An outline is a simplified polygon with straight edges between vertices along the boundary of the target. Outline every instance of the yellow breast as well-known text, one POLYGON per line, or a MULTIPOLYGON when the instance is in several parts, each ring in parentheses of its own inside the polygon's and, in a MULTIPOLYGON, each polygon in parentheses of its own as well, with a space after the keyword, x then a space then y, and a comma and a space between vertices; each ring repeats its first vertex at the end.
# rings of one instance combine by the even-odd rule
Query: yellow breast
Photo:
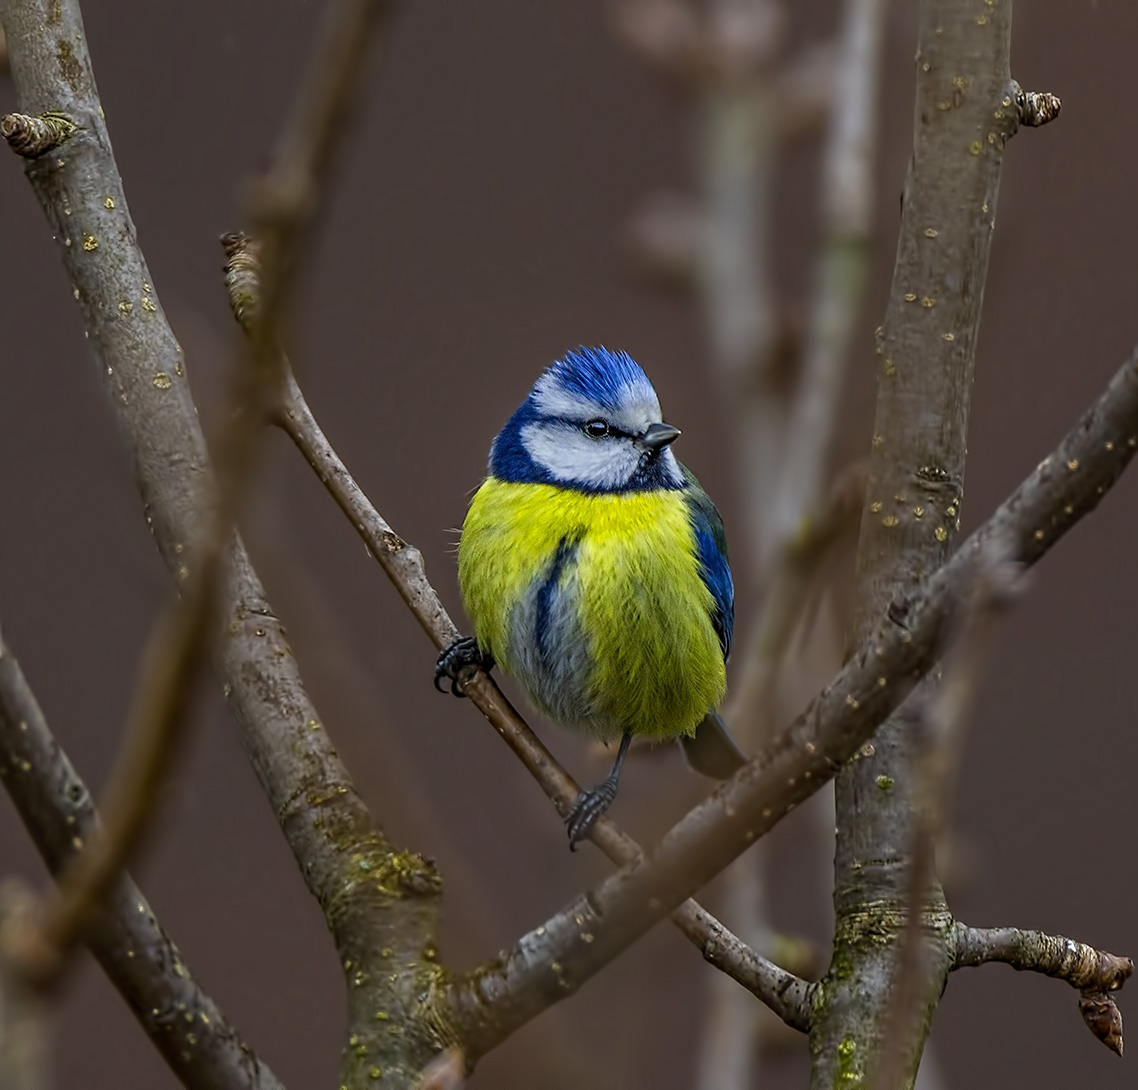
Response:
POLYGON ((726 685, 722 650, 710 619, 714 599, 700 576, 695 540, 682 492, 666 490, 623 494, 588 494, 549 485, 507 483, 490 477, 476 493, 464 524, 459 553, 459 584, 480 645, 523 684, 532 700, 555 720, 610 738, 628 729, 662 739, 692 733, 707 711, 720 702, 726 685))

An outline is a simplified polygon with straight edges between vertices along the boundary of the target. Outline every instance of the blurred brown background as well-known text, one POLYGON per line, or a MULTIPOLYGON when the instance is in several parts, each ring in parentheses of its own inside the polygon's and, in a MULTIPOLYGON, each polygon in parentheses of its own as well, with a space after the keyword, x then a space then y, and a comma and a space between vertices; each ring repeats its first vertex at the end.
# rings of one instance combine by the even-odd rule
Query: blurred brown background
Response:
MULTIPOLYGON (((458 617, 452 545, 493 434, 545 364, 579 341, 627 348, 646 366, 683 437, 681 454, 734 522, 734 485, 695 306, 638 282, 621 244, 628 217, 651 191, 688 184, 690 123, 683 104, 616 42, 604 3, 418 2, 407 6, 345 165, 305 297, 298 365, 311 402, 329 436, 388 520, 423 550, 439 591, 458 617)), ((437 857, 449 886, 446 957, 464 966, 494 952, 607 870, 592 849, 571 856, 551 807, 476 712, 431 690, 432 649, 302 460, 275 434, 248 538, 317 703, 373 811, 399 841, 437 857)), ((1047 558, 1002 634, 970 733, 953 818, 969 862, 952 907, 967 922, 1045 927, 1120 953, 1138 953, 1138 881, 1130 865, 1138 808, 1132 781, 1138 479, 1133 470, 1098 512, 1047 558)), ((169 587, 148 535, 44 220, 13 157, 0 161, 4 261, 0 265, 0 620, 67 751, 93 788, 102 782, 118 739, 140 648, 169 587)), ((1054 443, 1138 339, 1134 262, 1136 149, 1132 78, 1138 9, 1130 0, 1018 4, 1012 69, 1024 85, 1062 95, 1063 118, 1045 130, 1019 134, 1007 153, 974 400, 965 521, 974 527, 1054 443)), ((205 0, 193 5, 102 0, 85 11, 96 72, 135 221, 164 305, 186 349, 194 388, 207 418, 237 340, 221 286, 218 233, 240 226, 240 185, 266 157, 323 8, 312 1, 205 0)), ((190 752, 169 789, 160 834, 135 874, 195 972, 289 1087, 334 1086, 342 1022, 342 988, 333 950, 211 683, 190 752)), ((587 987, 483 1061, 473 1087, 690 1087, 708 967, 664 924, 587 987)), ((1010 1086, 1138 1086, 1133 1059, 1118 1061, 1087 1034, 1067 986, 991 967, 953 975, 932 1036, 948 1086, 982 1089, 1010 1086)), ((885 310, 903 172, 910 149, 912 4, 891 5, 882 94, 876 257, 848 387, 836 466, 866 452, 874 387, 870 332, 885 310)), ((98 970, 86 961, 74 978, 57 1027, 57 1086, 130 1090, 177 1085, 98 970)), ((794 144, 780 171, 777 239, 780 296, 790 306, 806 300, 813 233, 815 140, 794 144)), ((637 836, 656 836, 707 789, 670 756, 631 767, 615 815, 637 836)), ((776 830, 775 924, 826 939, 829 891, 817 888, 800 819, 776 830)), ((44 874, 6 798, 0 801, 0 873, 44 874)), ((832 32, 839 12, 835 0, 790 4, 797 39, 832 32)), ((591 780, 608 763, 547 726, 542 733, 578 776, 591 780)), ((769 1085, 804 1086, 804 1042, 769 1085)), ((739 561, 743 625, 754 575, 739 561)), ((0 78, 0 110, 14 108, 12 85, 0 78)))

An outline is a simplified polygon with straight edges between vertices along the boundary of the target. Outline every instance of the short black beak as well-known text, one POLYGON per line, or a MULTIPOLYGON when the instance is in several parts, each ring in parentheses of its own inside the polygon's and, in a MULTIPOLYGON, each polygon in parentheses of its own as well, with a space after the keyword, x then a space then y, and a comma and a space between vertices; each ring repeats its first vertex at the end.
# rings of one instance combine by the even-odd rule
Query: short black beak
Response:
POLYGON ((680 430, 671 425, 664 423, 651 423, 642 436, 638 438, 637 443, 642 449, 655 453, 667 446, 680 436, 680 430))

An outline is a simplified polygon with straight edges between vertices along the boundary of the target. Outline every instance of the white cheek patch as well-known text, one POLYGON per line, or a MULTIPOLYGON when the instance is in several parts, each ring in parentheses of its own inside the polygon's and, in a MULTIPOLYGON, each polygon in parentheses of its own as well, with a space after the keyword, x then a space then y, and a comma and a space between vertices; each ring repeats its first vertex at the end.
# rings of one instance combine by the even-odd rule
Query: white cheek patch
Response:
POLYGON ((574 426, 556 423, 533 423, 521 428, 521 442, 532 459, 556 480, 589 488, 616 489, 626 485, 639 465, 640 454, 630 441, 622 439, 592 439, 574 426))
POLYGON ((659 462, 663 467, 667 478, 674 487, 681 488, 686 486, 686 480, 673 453, 670 448, 666 448, 659 456, 659 462))

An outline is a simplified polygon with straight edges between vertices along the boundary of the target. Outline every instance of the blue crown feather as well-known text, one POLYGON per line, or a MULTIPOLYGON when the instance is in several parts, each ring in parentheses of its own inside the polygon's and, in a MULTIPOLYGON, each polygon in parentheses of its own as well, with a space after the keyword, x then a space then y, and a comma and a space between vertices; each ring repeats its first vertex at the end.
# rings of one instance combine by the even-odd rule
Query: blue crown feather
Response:
POLYGON ((616 411, 629 391, 638 387, 651 391, 651 384, 644 371, 626 352, 609 350, 603 347, 590 347, 580 346, 553 364, 545 373, 567 392, 576 393, 611 411, 616 411))

